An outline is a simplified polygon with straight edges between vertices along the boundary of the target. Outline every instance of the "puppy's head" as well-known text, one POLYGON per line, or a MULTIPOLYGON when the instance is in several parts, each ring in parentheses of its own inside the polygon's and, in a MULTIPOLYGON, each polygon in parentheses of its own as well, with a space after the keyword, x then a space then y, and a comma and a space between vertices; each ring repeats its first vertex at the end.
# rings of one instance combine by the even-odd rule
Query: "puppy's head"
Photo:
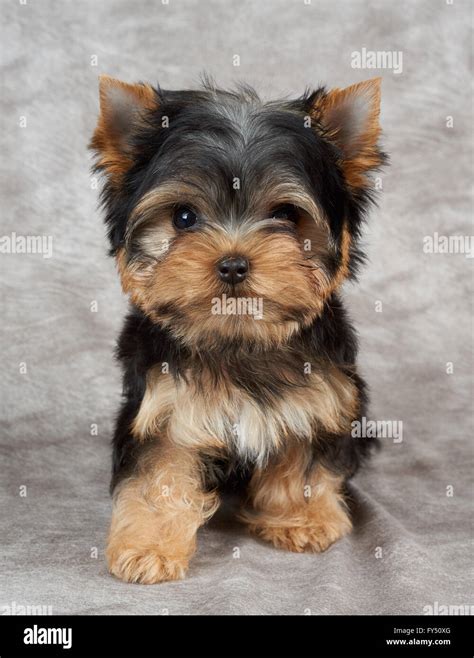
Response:
POLYGON ((131 85, 103 76, 100 82, 100 118, 90 146, 97 154, 96 167, 107 175, 103 196, 112 251, 116 258, 124 290, 147 315, 190 345, 220 345, 224 340, 269 345, 281 343, 318 316, 327 298, 355 271, 360 255, 356 247, 362 215, 370 198, 371 184, 368 174, 385 159, 378 147, 380 90, 380 79, 326 92, 323 88, 292 101, 263 103, 252 90, 242 87, 236 92, 223 91, 208 84, 199 91, 166 91, 143 84, 131 85))

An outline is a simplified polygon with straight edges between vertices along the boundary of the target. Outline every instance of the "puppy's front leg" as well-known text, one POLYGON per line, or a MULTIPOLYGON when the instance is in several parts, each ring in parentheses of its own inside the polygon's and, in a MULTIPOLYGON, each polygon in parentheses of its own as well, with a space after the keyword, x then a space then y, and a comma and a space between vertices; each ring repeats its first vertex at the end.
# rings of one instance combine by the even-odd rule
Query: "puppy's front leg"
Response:
POLYGON ((134 474, 118 484, 115 490, 113 512, 106 553, 110 573, 125 581, 150 584, 184 577, 190 558, 195 551, 197 530, 215 511, 218 505, 217 494, 203 492, 198 454, 192 451, 179 448, 169 443, 149 449, 139 460, 134 474))
POLYGON ((248 506, 241 514, 241 519, 248 524, 250 530, 262 538, 273 543, 277 547, 296 552, 310 551, 319 552, 326 550, 330 545, 350 531, 352 526, 341 491, 342 479, 320 466, 312 464, 308 447, 297 443, 271 464, 255 472, 250 482, 248 506))

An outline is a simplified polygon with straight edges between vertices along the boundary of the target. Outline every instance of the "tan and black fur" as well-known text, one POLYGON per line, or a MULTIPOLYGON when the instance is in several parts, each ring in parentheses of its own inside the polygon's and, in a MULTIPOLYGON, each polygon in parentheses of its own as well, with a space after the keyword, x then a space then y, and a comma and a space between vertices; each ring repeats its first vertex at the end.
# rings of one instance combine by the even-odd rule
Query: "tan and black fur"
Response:
POLYGON ((100 117, 91 145, 96 154, 96 168, 105 174, 103 197, 109 236, 124 291, 132 304, 117 348, 124 370, 124 398, 114 437, 113 495, 114 507, 107 552, 110 571, 124 581, 150 583, 183 577, 195 548, 197 531, 217 509, 222 488, 231 482, 243 483, 246 491, 240 516, 252 532, 279 547, 295 551, 322 551, 351 530, 351 522, 345 499, 345 484, 371 450, 371 440, 351 438, 351 423, 365 413, 366 391, 356 367, 356 339, 337 293, 344 281, 354 276, 362 258, 358 243, 363 214, 371 198, 370 172, 386 160, 379 148, 380 79, 328 91, 322 88, 294 100, 265 103, 247 86, 235 92, 222 91, 207 81, 199 91, 168 91, 142 84, 131 85, 102 76, 100 86, 100 117), (215 300, 223 297, 261 301, 264 313, 258 318, 251 314, 216 314, 210 310, 215 300), (227 262, 244 264, 238 274, 228 274, 227 262))

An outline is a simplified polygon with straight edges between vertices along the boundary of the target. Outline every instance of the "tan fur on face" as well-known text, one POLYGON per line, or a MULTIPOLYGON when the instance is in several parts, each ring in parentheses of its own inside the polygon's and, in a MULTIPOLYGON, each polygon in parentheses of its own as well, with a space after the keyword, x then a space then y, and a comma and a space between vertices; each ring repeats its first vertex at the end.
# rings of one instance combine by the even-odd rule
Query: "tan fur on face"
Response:
POLYGON ((191 345, 201 342, 210 347, 210 337, 244 340, 269 346, 284 344, 299 328, 306 326, 318 316, 326 300, 343 282, 349 274, 350 245, 351 241, 347 223, 343 226, 340 248, 341 257, 338 271, 330 277, 323 264, 328 251, 334 249, 327 222, 312 198, 294 182, 276 184, 264 194, 251 202, 252 212, 234 224, 222 225, 216 211, 208 202, 199 183, 188 176, 186 181, 169 181, 148 192, 133 210, 127 227, 125 248, 118 251, 116 257, 124 291, 130 294, 132 301, 154 320, 170 328, 174 335, 191 345), (250 261, 250 275, 235 293, 217 279, 216 262, 230 255, 243 255, 250 261), (224 295, 263 304, 263 318, 257 320, 252 314, 214 315, 211 311, 214 300, 224 295), (172 225, 174 208, 184 204, 197 209, 198 215, 207 218, 197 231, 179 232, 172 225), (270 231, 280 224, 288 228, 288 223, 270 218, 272 209, 285 204, 293 204, 301 210, 295 236, 270 231))
POLYGON ((350 271, 349 269, 351 245, 352 239, 346 222, 345 222, 342 229, 340 249, 341 251, 341 261, 335 276, 328 282, 328 286, 325 290, 325 298, 329 297, 332 293, 338 289, 349 275, 350 271))
POLYGON ((130 294, 131 300, 153 319, 170 328, 174 335, 191 344, 214 334, 228 338, 239 338, 270 345, 277 345, 287 340, 301 325, 306 325, 317 316, 328 293, 328 278, 323 269, 314 267, 305 260, 298 242, 287 235, 263 233, 265 224, 261 221, 262 232, 255 226, 243 235, 241 230, 231 234, 218 227, 180 235, 171 245, 164 259, 154 263, 129 261, 123 249, 116 255, 124 291, 130 294), (213 300, 225 294, 232 296, 231 292, 217 280, 215 266, 224 256, 243 255, 250 260, 250 272, 246 281, 239 286, 238 296, 263 301, 263 318, 258 320, 251 315, 212 315, 213 300), (180 317, 177 322, 173 312, 166 313, 167 308, 179 309, 180 317), (300 322, 287 318, 295 313, 300 317, 300 322))
POLYGON ((252 206, 255 210, 256 216, 271 216, 271 211, 279 206, 289 204, 303 210, 316 226, 322 227, 325 223, 323 212, 312 197, 301 186, 299 181, 291 178, 291 174, 287 176, 285 181, 276 183, 272 175, 270 175, 267 180, 263 179, 261 188, 258 189, 258 196, 255 190, 255 196, 252 200, 252 206))
POLYGON ((350 424, 358 410, 358 397, 356 388, 348 376, 335 367, 329 367, 324 378, 317 374, 308 375, 308 384, 287 389, 284 396, 263 407, 242 390, 223 380, 213 382, 204 365, 198 386, 191 376, 177 382, 168 374, 162 374, 158 368, 149 373, 145 395, 133 425, 132 431, 137 440, 142 441, 166 430, 171 440, 179 445, 215 451, 235 450, 241 457, 261 465, 291 437, 298 436, 303 441, 317 440, 320 432, 338 433, 350 430, 350 424))
POLYGON ((318 552, 326 550, 330 545, 350 531, 352 526, 341 491, 342 479, 320 466, 311 467, 309 447, 299 444, 293 443, 282 457, 255 473, 250 483, 248 505, 240 515, 251 531, 263 539, 272 542, 276 547, 297 552, 310 551, 318 552))
POLYGON ((326 300, 332 293, 339 289, 343 282, 349 277, 350 272, 349 263, 350 265, 351 247, 352 239, 348 228, 347 221, 343 224, 340 243, 340 260, 338 268, 335 274, 331 277, 327 276, 319 264, 328 250, 329 230, 327 226, 323 228, 320 223, 314 222, 312 217, 304 216, 298 223, 297 230, 303 246, 304 254, 304 258, 308 260, 308 265, 315 268, 315 276, 318 276, 319 284, 318 291, 322 301, 326 300))
POLYGON ((122 580, 147 584, 182 578, 186 571, 190 557, 195 551, 197 530, 215 511, 218 505, 216 493, 203 493, 198 456, 191 450, 183 450, 164 440, 157 446, 152 448, 140 464, 134 476, 123 481, 115 491, 113 512, 106 553, 110 572, 122 580))

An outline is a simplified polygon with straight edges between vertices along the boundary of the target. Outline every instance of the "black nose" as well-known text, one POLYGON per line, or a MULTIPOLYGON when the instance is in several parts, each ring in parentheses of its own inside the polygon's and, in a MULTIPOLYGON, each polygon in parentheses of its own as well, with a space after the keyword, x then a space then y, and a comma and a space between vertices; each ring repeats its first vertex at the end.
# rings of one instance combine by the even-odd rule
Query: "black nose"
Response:
POLYGON ((239 256, 234 257, 227 257, 218 262, 217 265, 218 276, 223 282, 235 285, 241 282, 245 279, 248 272, 249 266, 248 260, 246 258, 239 256))

